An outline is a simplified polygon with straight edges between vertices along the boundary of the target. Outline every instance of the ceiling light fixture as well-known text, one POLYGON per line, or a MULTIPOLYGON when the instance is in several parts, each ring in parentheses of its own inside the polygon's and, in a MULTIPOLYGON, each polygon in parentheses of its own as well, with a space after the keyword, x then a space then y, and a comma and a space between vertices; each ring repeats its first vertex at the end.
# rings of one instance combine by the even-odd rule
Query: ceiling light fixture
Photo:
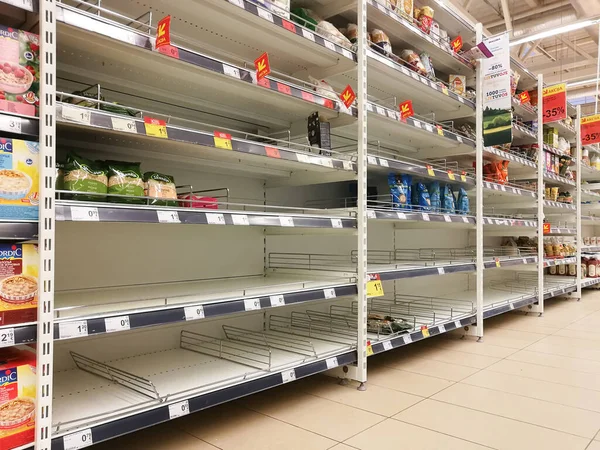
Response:
POLYGON ((527 36, 510 42, 511 47, 525 43, 535 41, 569 32, 577 30, 599 23, 600 19, 594 19, 590 20, 586 20, 569 24, 564 26, 545 31, 527 36))

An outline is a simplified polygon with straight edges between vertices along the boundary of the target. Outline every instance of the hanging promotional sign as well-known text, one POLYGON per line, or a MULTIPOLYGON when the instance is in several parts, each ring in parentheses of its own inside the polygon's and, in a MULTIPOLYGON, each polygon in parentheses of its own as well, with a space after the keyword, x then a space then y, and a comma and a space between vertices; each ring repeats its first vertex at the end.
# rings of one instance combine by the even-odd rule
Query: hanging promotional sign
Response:
POLYGON ((520 102, 521 104, 530 103, 531 99, 528 91, 523 91, 519 96, 520 102))
POLYGON ((493 56, 481 60, 483 76, 483 126, 484 146, 493 146, 512 142, 512 119, 510 75, 510 58, 508 33, 503 33, 494 37, 484 40, 486 46, 493 56))
POLYGON ((343 92, 340 94, 340 98, 346 107, 347 108, 349 108, 352 104, 356 98, 356 95, 350 85, 347 85, 343 92))
POLYGON ((544 124, 561 120, 566 119, 567 100, 566 91, 566 84, 562 83, 548 87, 543 89, 543 109, 542 111, 544 124))
POLYGON ((169 15, 160 20, 157 25, 157 30, 155 48, 157 49, 163 46, 170 45, 171 43, 170 36, 170 32, 171 16, 169 15))
POLYGON ((582 145, 590 145, 600 143, 600 113, 595 115, 587 116, 581 118, 581 122, 580 129, 582 145))
POLYGON ((401 119, 405 120, 406 119, 413 116, 414 115, 414 111, 413 107, 412 102, 411 100, 407 100, 399 105, 399 107, 401 114, 401 119))
POLYGON ((271 70, 270 69, 270 65, 268 55, 265 51, 259 58, 257 58, 254 63, 256 69, 257 81, 261 80, 265 77, 270 74, 271 70))
POLYGON ((452 42, 451 40, 451 45, 455 53, 459 52, 462 49, 463 45, 463 41, 461 36, 459 34, 452 42))

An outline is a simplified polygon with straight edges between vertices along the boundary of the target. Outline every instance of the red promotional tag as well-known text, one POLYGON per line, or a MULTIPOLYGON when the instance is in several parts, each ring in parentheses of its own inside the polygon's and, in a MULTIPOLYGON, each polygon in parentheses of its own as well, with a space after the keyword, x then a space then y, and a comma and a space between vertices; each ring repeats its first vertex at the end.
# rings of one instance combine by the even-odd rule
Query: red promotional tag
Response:
POLYGON ((411 100, 407 100, 399 105, 399 107, 401 114, 401 119, 404 120, 414 115, 413 105, 411 100))
POLYGON ((451 40, 451 45, 455 53, 459 52, 462 49, 463 45, 463 41, 461 36, 459 34, 452 42, 451 40))
POLYGON ((552 224, 544 222, 546 223, 543 223, 543 234, 550 234, 551 230, 551 225, 552 224))
POLYGON ((170 36, 170 32, 171 16, 169 15, 159 21, 157 26, 157 30, 155 48, 157 49, 165 45, 170 45, 171 43, 170 36))
POLYGON ((566 83, 551 86, 543 89, 543 124, 562 120, 566 118, 566 83))
POLYGON ((308 92, 302 91, 301 93, 303 100, 314 103, 314 96, 313 94, 308 92))
POLYGON ((530 103, 530 96, 528 91, 523 91, 519 96, 520 102, 521 104, 530 103))
POLYGON ((261 80, 265 77, 271 72, 270 67, 268 55, 266 52, 254 61, 257 77, 257 81, 261 80))
POLYGON ((581 135, 582 145, 589 145, 593 144, 600 143, 600 114, 595 115, 587 116, 581 118, 581 125, 580 129, 581 135))
POLYGON ((347 109, 348 108, 349 108, 356 98, 356 95, 350 85, 348 85, 341 94, 340 97, 347 109))
POLYGON ((296 28, 294 24, 284 19, 282 19, 282 24, 284 28, 291 32, 296 33, 296 28))
POLYGON ((279 92, 289 95, 291 95, 291 87, 285 84, 284 84, 277 82, 277 88, 279 92))
POLYGON ((281 157, 279 150, 277 148, 269 147, 265 147, 266 155, 269 157, 273 158, 280 159, 281 157))

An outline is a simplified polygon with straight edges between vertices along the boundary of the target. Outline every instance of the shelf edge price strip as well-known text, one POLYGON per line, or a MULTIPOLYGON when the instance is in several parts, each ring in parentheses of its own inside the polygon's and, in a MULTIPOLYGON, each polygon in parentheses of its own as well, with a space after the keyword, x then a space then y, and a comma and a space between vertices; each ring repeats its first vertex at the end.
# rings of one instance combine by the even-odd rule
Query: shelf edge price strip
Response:
POLYGON ((15 337, 14 328, 6 328, 8 329, 4 329, 0 330, 0 348, 5 347, 7 347, 15 345, 15 337))
POLYGON ((190 413, 189 403, 188 399, 180 402, 175 403, 168 406, 169 412, 169 419, 173 419, 187 415, 190 413))
POLYGON ((367 297, 380 297, 384 295, 384 291, 382 285, 381 279, 379 274, 369 274, 369 279, 367 283, 367 297))
POLYGON ((215 131, 214 134, 214 144, 216 148, 219 148, 227 150, 233 150, 232 147, 231 135, 226 133, 215 131))
POLYGON ((130 330, 130 320, 129 316, 122 316, 116 317, 105 318, 105 328, 107 333, 130 330))
POLYGON ((64 436, 63 441, 64 450, 77 450, 94 445, 93 440, 92 432, 90 428, 84 430, 64 436))
POLYGON ((166 124, 164 120, 148 117, 144 117, 144 123, 147 136, 168 139, 168 134, 166 124))
POLYGON ((77 337, 83 337, 88 336, 88 330, 87 321, 83 320, 84 321, 63 322, 59 322, 59 339, 67 339, 77 337))

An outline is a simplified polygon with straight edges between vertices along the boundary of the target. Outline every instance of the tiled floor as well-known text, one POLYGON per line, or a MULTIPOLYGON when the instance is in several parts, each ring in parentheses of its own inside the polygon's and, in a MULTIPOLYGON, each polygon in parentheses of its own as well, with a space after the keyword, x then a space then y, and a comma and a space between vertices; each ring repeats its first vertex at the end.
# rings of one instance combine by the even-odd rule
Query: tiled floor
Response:
POLYGON ((366 392, 356 391, 356 385, 340 386, 333 379, 323 376, 308 378, 97 446, 98 450, 130 449, 157 450, 281 450, 338 450, 396 448, 431 450, 520 449, 600 450, 600 330, 600 308, 600 292, 586 291, 583 301, 550 300, 543 318, 514 313, 487 320, 484 343, 451 335, 434 338, 370 358, 368 388, 366 392))

